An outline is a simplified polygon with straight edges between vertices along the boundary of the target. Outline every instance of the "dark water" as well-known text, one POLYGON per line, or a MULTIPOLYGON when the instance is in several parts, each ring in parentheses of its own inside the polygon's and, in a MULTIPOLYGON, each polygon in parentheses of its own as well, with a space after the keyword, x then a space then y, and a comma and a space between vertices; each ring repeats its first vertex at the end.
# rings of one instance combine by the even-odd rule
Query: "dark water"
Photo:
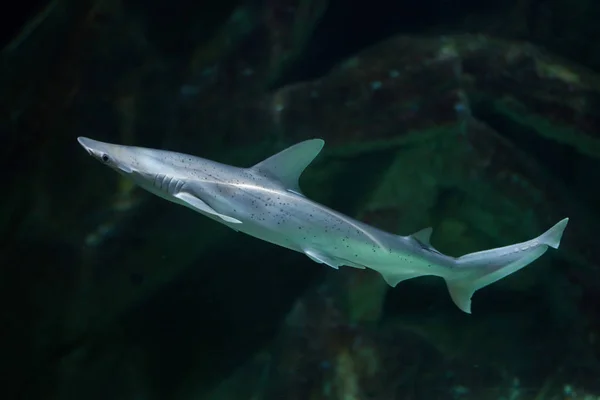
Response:
POLYGON ((528 0, 492 2, 428 0, 417 2, 294 0, 198 2, 179 1, 59 0, 52 2, 22 2, 1 14, 2 59, 0 75, 0 159, 3 167, 0 215, 0 344, 1 396, 7 399, 291 399, 399 399, 532 400, 600 398, 600 275, 596 228, 598 222, 600 133, 600 5, 590 1, 528 0), (325 148, 301 177, 301 188, 309 198, 379 228, 405 236, 433 226, 432 245, 450 257, 533 239, 565 216, 571 218, 558 251, 552 249, 529 266, 475 293, 471 316, 454 306, 442 278, 413 278, 390 289, 376 271, 341 267, 338 271, 311 261, 308 257, 235 232, 192 211, 149 194, 91 158, 76 142, 79 135, 107 142, 183 152, 237 166, 250 166, 300 140, 324 138, 325 148))

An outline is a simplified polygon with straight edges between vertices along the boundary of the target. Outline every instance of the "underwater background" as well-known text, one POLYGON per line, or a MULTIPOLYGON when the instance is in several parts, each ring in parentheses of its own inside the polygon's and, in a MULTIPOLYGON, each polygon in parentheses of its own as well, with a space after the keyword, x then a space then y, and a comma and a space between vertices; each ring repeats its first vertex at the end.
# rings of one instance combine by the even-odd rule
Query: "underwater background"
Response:
POLYGON ((0 160, 3 174, 0 201, 0 399, 151 400, 422 400, 600 400, 600 247, 598 239, 600 188, 600 2, 589 0, 410 1, 276 0, 39 0, 3 5, 0 75, 0 160), (451 300, 443 280, 435 277, 412 278, 391 289, 377 272, 343 267, 338 271, 313 262, 308 257, 235 232, 188 209, 159 199, 92 160, 76 141, 79 135, 107 142, 183 152, 237 166, 249 166, 303 139, 323 138, 325 150, 301 177, 301 187, 308 197, 369 224, 403 236, 433 226, 432 245, 451 257, 534 238, 563 217, 571 218, 559 250, 551 250, 528 267, 474 294, 472 316, 461 312, 451 300))

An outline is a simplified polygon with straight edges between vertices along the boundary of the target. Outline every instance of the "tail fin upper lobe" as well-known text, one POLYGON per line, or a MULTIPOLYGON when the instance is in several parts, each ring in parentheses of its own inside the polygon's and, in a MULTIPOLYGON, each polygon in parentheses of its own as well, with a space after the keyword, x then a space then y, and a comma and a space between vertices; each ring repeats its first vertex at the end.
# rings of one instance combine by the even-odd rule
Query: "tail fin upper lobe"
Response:
POLYGON ((471 313, 471 297, 476 291, 497 281, 521 269, 534 261, 547 251, 548 247, 558 248, 569 218, 565 218, 537 238, 521 243, 494 249, 467 254, 456 259, 456 264, 451 273, 445 278, 450 295, 455 304, 464 312, 471 313))

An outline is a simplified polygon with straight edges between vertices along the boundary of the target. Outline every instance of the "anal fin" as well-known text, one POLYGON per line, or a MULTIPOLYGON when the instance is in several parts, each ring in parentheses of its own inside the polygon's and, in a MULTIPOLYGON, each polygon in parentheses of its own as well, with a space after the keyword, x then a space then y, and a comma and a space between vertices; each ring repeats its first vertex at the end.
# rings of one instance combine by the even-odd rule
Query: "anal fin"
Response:
POLYGON ((427 274, 416 272, 405 272, 379 271, 384 279, 391 287, 395 287, 399 283, 406 280, 423 276, 426 276, 427 274))
POLYGON ((234 218, 220 213, 215 210, 202 200, 195 196, 189 193, 185 192, 180 192, 174 196, 193 209, 209 214, 216 216, 222 219, 223 221, 236 224, 241 224, 242 222, 234 218))

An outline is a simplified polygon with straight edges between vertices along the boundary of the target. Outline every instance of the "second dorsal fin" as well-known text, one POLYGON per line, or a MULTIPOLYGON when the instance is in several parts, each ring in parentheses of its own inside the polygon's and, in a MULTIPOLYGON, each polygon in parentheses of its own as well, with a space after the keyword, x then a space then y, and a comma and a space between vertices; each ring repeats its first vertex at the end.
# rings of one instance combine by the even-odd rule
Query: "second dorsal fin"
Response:
POLYGON ((424 245, 428 247, 432 247, 430 241, 433 229, 432 227, 427 227, 416 232, 411 235, 412 237, 420 242, 424 245))
POLYGON ((432 227, 427 227, 416 232, 408 236, 421 247, 430 251, 441 254, 440 252, 431 245, 430 241, 433 229, 432 227))
POLYGON ((432 227, 427 227, 416 232, 409 236, 415 241, 423 248, 433 252, 441 254, 440 252, 431 245, 430 241, 433 229, 432 227))

